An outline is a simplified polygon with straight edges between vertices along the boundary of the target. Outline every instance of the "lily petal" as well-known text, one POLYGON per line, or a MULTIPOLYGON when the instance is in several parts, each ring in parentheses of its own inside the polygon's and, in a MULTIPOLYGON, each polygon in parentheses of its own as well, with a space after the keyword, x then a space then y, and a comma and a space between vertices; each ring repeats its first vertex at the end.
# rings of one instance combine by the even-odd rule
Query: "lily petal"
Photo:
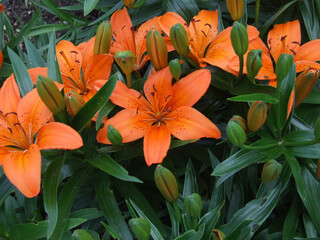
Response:
POLYGON ((181 140, 187 140, 198 139, 204 137, 211 138, 215 138, 217 139, 221 137, 221 134, 218 128, 206 117, 201 113, 192 107, 186 106, 179 107, 171 113, 167 115, 167 118, 172 120, 167 120, 165 121, 172 134, 176 137, 181 140))
POLYGON ((17 187, 21 193, 27 197, 31 198, 39 194, 40 189, 41 173, 41 156, 40 151, 38 146, 34 144, 31 144, 28 150, 24 151, 20 151, 14 152, 8 155, 2 164, 4 172, 11 183, 17 187))
POLYGON ((301 42, 301 37, 300 24, 298 20, 288 22, 284 24, 280 24, 274 25, 273 29, 269 31, 268 36, 268 46, 271 54, 276 62, 281 54, 285 53, 288 54, 293 54, 297 52, 300 46, 301 42))
POLYGON ((172 76, 168 67, 165 68, 151 75, 147 80, 144 85, 144 92, 146 97, 150 103, 154 106, 163 106, 164 104, 169 102, 172 97, 173 93, 172 82, 172 76))
POLYGON ((165 124, 161 124, 160 126, 154 125, 149 128, 144 138, 144 142, 143 145, 145 160, 148 166, 152 165, 153 164, 161 163, 167 154, 168 151, 170 146, 171 140, 171 135, 169 130, 165 124))
POLYGON ((37 77, 40 75, 43 75, 41 76, 47 77, 47 67, 36 67, 38 68, 34 68, 28 69, 28 72, 34 85, 36 85, 37 81, 37 77))
POLYGON ((320 65, 319 63, 312 61, 300 60, 295 62, 296 66, 296 72, 299 72, 303 71, 309 67, 310 67, 320 70, 320 65))
POLYGON ((18 103, 19 103, 21 99, 19 89, 14 77, 13 73, 11 76, 7 78, 5 82, 3 84, 0 90, 0 111, 4 114, 17 111, 18 103))
POLYGON ((320 59, 320 53, 319 49, 320 43, 320 39, 316 39, 318 40, 313 40, 304 44, 300 47, 296 53, 295 58, 294 56, 294 61, 304 60, 309 61, 319 61, 320 59))
POLYGON ((97 134, 97 138, 98 142, 107 144, 111 144, 107 137, 108 127, 110 124, 119 131, 121 135, 123 140, 122 142, 125 143, 129 142, 134 141, 143 137, 146 133, 148 129, 152 124, 152 121, 145 121, 149 117, 138 109, 134 110, 124 109, 118 113, 113 117, 107 120, 103 128, 99 130, 97 134))
POLYGON ((37 137, 36 143, 39 147, 40 150, 49 149, 67 149, 71 150, 79 148, 83 145, 83 142, 81 136, 73 129, 69 126, 62 123, 56 122, 51 122, 41 127, 38 132, 37 137))
POLYGON ((211 75, 209 70, 205 69, 200 69, 202 70, 197 70, 183 78, 178 82, 174 84, 173 89, 173 101, 172 106, 173 104, 174 108, 181 106, 192 106, 204 95, 208 88, 210 84, 211 80, 211 75))
POLYGON ((173 26, 177 23, 178 23, 182 24, 185 28, 187 32, 189 31, 187 25, 188 27, 188 25, 182 17, 176 13, 172 12, 168 12, 161 16, 160 15, 158 22, 163 32, 168 36, 170 36, 170 31, 172 27, 173 26))
POLYGON ((32 138, 37 131, 45 124, 46 124, 51 117, 52 115, 51 111, 48 109, 42 101, 37 92, 37 89, 34 89, 31 91, 22 98, 18 106, 17 112, 19 121, 25 131, 28 135, 28 137, 32 138))

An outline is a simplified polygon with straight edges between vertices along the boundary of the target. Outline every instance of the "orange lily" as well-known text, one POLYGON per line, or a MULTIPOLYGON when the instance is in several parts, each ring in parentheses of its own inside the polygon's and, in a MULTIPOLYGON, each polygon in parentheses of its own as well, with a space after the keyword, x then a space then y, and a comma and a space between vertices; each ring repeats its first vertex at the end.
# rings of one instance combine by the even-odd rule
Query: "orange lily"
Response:
MULTIPOLYGON (((160 29, 161 29, 158 23, 158 18, 160 17, 155 17, 142 24, 135 33, 134 30, 131 19, 125 6, 122 10, 116 10, 111 17, 110 21, 112 25, 114 42, 112 42, 112 46, 110 51, 114 54, 117 52, 122 51, 128 50, 132 52, 137 57, 136 64, 133 70, 140 70, 149 59, 149 56, 144 54, 147 50, 146 45, 146 36, 153 26, 157 31, 161 32, 160 29)), ((168 38, 165 38, 166 44, 167 42, 168 51, 174 50, 168 38)))
POLYGON ((198 111, 192 107, 204 94, 207 90, 211 81, 211 75, 209 70, 205 69, 198 70, 183 78, 172 86, 172 78, 168 66, 150 76, 145 83, 144 88, 145 97, 140 93, 133 89, 129 89, 126 85, 119 81, 110 99, 115 104, 125 108, 106 122, 103 128, 98 131, 97 140, 102 143, 111 144, 107 137, 108 126, 111 125, 121 133, 124 143, 130 142, 144 137, 144 154, 147 165, 161 163, 166 155, 170 145, 171 139, 171 134, 181 140, 185 140, 198 139, 203 137, 216 138, 220 138, 221 134, 219 130, 211 121, 198 111), (194 85, 195 81, 197 86, 194 85))
POLYGON ((109 54, 94 55, 94 45, 95 39, 93 38, 86 43, 81 43, 78 47, 69 41, 63 40, 58 43, 56 47, 57 56, 64 85, 65 93, 67 93, 72 90, 77 92, 82 95, 85 101, 88 101, 104 84, 108 79, 110 74, 113 61, 113 56, 109 54))
MULTIPOLYGON (((320 53, 318 49, 320 45, 320 39, 313 40, 301 46, 301 35, 300 24, 298 20, 293 21, 282 24, 274 25, 274 27, 268 34, 268 41, 267 39, 269 50, 260 38, 257 38, 249 44, 249 50, 254 49, 261 49, 264 53, 262 57, 263 66, 256 77, 258 79, 269 79, 271 85, 276 86, 276 75, 275 75, 271 57, 270 57, 269 51, 276 63, 280 55, 285 53, 290 54, 294 56, 294 61, 296 65, 296 71, 299 72, 303 71, 310 66, 311 67, 320 70, 320 64, 315 61, 320 61, 320 53)), ((234 56, 230 63, 229 67, 234 71, 238 72, 237 71, 239 64, 237 58, 234 56)))
MULTIPOLYGON (((198 15, 194 16, 189 25, 185 22, 181 16, 173 12, 168 12, 159 18, 159 23, 164 33, 170 36, 170 29, 177 23, 181 23, 185 28, 188 34, 189 38, 190 53, 189 55, 201 68, 206 66, 207 63, 221 68, 229 72, 236 73, 228 67, 231 57, 235 55, 234 51, 232 47, 230 38, 231 26, 218 34, 218 11, 201 10, 198 15)), ((259 33, 254 27, 248 26, 249 41, 250 41, 258 37, 259 33)))
POLYGON ((39 97, 36 89, 32 90, 21 99, 18 87, 12 74, 4 83, 0 91, 0 162, 7 177, 11 182, 14 185, 19 189, 21 193, 30 198, 35 196, 40 192, 41 170, 41 157, 40 150, 49 149, 75 149, 81 147, 83 144, 81 137, 75 130, 65 124, 54 122, 47 123, 52 116, 52 114, 43 103, 39 97))

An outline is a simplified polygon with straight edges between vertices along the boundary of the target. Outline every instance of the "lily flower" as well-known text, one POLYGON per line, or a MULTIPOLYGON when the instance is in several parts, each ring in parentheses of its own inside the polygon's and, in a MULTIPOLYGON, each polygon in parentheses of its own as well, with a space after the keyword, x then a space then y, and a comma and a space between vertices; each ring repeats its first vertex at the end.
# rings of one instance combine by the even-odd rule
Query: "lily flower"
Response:
POLYGON ((70 127, 64 124, 56 122, 47 123, 52 116, 51 112, 44 104, 39 97, 36 89, 34 89, 22 98, 20 96, 19 89, 12 74, 4 83, 0 91, 0 164, 3 168, 5 174, 12 184, 16 186, 23 195, 30 198, 35 196, 40 192, 41 172, 41 155, 40 150, 49 149, 75 149, 80 147, 84 144, 79 134, 70 127))
POLYGON ((94 48, 95 38, 91 38, 88 42, 80 44, 78 47, 69 41, 63 40, 57 44, 56 49, 57 57, 65 89, 65 94, 72 90, 80 94, 86 102, 101 88, 108 79, 110 74, 113 61, 113 56, 110 54, 104 54, 94 55, 94 48))
MULTIPOLYGON (((320 39, 310 41, 306 43, 301 46, 301 37, 300 22, 297 20, 285 23, 274 25, 273 29, 269 31, 267 41, 268 47, 264 44, 262 40, 259 38, 254 39, 249 45, 249 51, 252 49, 260 49, 263 51, 262 60, 263 65, 256 77, 258 79, 266 79, 270 80, 270 84, 276 87, 276 77, 273 66, 272 59, 276 62, 281 54, 289 54, 293 55, 296 66, 296 72, 301 72, 305 70, 309 67, 312 67, 314 69, 320 70, 320 64, 315 61, 320 61, 320 54, 319 50, 320 43, 320 39)), ((229 66, 232 70, 236 72, 239 67, 239 63, 235 55, 230 62, 229 66)))
MULTIPOLYGON (((189 57, 202 68, 209 64, 223 69, 229 72, 236 73, 228 67, 231 57, 235 55, 231 42, 230 35, 232 27, 229 27, 218 34, 218 11, 201 10, 198 15, 194 16, 191 20, 189 26, 188 25, 181 16, 173 12, 168 12, 159 18, 159 24, 166 35, 170 36, 170 29, 177 23, 183 24, 189 36, 189 57)), ((248 32, 249 42, 258 37, 259 33, 254 27, 248 26, 248 32)))
POLYGON ((220 138, 221 134, 218 128, 207 118, 201 113, 192 107, 204 94, 207 90, 211 81, 211 75, 209 70, 205 69, 198 70, 183 78, 172 86, 172 77, 168 66, 150 76, 145 83, 144 88, 145 97, 140 93, 133 89, 129 89, 126 85, 119 81, 110 99, 115 104, 125 108, 113 117, 107 120, 103 128, 98 131, 97 140, 102 143, 111 144, 107 137, 108 127, 110 124, 119 131, 122 137, 122 143, 130 142, 144 137, 144 154, 147 165, 161 163, 169 150, 172 135, 181 140, 187 140, 198 139, 203 137, 214 138, 220 138), (195 81, 197 86, 194 85, 195 81))
MULTIPOLYGON (((149 56, 145 54, 147 52, 146 43, 146 37, 149 31, 153 28, 161 33, 161 29, 158 23, 158 18, 160 17, 155 17, 149 20, 144 23, 135 31, 130 17, 126 8, 124 8, 113 13, 110 20, 112 25, 114 42, 112 42, 112 46, 110 51, 114 54, 117 52, 129 50, 137 57, 135 66, 133 70, 140 70, 149 59, 149 56)), ((170 43, 170 39, 166 38, 165 39, 169 51, 175 50, 170 43)))

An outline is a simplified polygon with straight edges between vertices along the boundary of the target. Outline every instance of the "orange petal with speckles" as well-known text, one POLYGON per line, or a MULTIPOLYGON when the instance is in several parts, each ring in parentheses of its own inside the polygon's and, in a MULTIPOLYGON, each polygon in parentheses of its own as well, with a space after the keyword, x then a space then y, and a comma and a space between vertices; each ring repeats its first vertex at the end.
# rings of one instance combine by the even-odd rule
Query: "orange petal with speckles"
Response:
POLYGON ((298 20, 293 21, 283 24, 276 24, 273 29, 269 31, 268 36, 268 46, 271 54, 276 62, 280 55, 284 53, 289 54, 293 54, 297 52, 299 48, 301 43, 301 39, 300 24, 298 20))
POLYGON ((37 92, 37 89, 34 89, 31 91, 22 98, 18 106, 17 111, 19 121, 26 133, 30 138, 45 124, 46 124, 52 115, 52 113, 45 105, 42 101, 37 92))
POLYGON ((37 81, 37 77, 40 75, 43 75, 41 76, 47 77, 47 67, 36 67, 38 68, 34 68, 28 69, 28 72, 34 85, 36 85, 37 81))
POLYGON ((27 197, 31 198, 37 196, 40 190, 41 172, 41 158, 40 151, 38 145, 32 144, 27 151, 19 151, 13 152, 7 155, 2 164, 4 172, 11 183, 17 187, 21 193, 27 197))
POLYGON ((311 61, 300 60, 295 62, 296 66, 296 72, 300 72, 303 71, 309 67, 310 67, 320 70, 320 64, 316 62, 312 61, 311 61))
POLYGON ((83 142, 81 136, 73 129, 69 126, 62 123, 56 122, 53 122, 46 124, 39 129, 37 136, 36 144, 38 145, 40 150, 49 149, 67 149, 71 150, 79 148, 83 145, 83 142))
POLYGON ((309 61, 319 61, 320 59, 320 53, 319 49, 320 43, 320 39, 316 39, 318 40, 313 40, 309 42, 306 43, 299 48, 294 57, 294 61, 304 60, 309 61))
POLYGON ((187 140, 198 139, 203 137, 212 138, 220 138, 221 134, 218 128, 206 117, 201 113, 192 107, 186 106, 179 107, 171 113, 167 115, 167 118, 173 120, 166 120, 165 122, 170 130, 172 135, 176 137, 181 140, 187 140))
POLYGON ((187 32, 189 31, 187 25, 188 27, 188 25, 181 16, 176 13, 172 12, 168 12, 161 16, 160 15, 158 22, 163 32, 168 36, 170 36, 170 31, 172 27, 173 26, 178 23, 182 24, 185 28, 187 32))
POLYGON ((103 128, 99 130, 97 134, 97 138, 98 142, 107 144, 111 144, 107 137, 108 127, 110 124, 119 131, 123 139, 123 143, 134 141, 143 137, 147 131, 150 126, 152 125, 153 121, 143 121, 149 118, 151 120, 150 116, 146 115, 141 109, 139 112, 139 109, 135 110, 124 109, 118 113, 113 117, 107 120, 103 128))
POLYGON ((4 115, 5 114, 11 112, 15 112, 17 111, 18 103, 19 103, 21 99, 19 90, 13 74, 11 76, 7 78, 5 82, 3 84, 0 90, 0 111, 2 111, 4 115))
POLYGON ((202 70, 197 70, 183 78, 178 82, 174 84, 173 89, 173 102, 172 104, 173 108, 172 110, 180 106, 192 106, 204 95, 208 88, 210 84, 211 80, 211 75, 209 70, 205 69, 200 69, 202 70))
POLYGON ((161 124, 159 127, 156 123, 156 125, 151 126, 146 133, 143 145, 145 160, 148 166, 155 164, 161 163, 167 154, 168 151, 170 146, 171 140, 171 136, 170 131, 165 124, 161 124))

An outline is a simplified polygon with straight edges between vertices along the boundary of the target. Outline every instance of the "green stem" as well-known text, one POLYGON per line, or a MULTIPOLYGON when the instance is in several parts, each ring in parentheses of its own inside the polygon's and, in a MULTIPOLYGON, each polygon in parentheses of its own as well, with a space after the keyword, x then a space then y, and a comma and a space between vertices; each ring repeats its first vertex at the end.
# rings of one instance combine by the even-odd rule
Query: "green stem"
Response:
POLYGON ((319 142, 319 140, 315 139, 314 140, 302 142, 284 142, 284 146, 289 147, 295 147, 304 146, 313 145, 319 142))
POLYGON ((239 65, 240 63, 239 69, 239 73, 237 81, 237 83, 241 81, 243 73, 243 69, 244 61, 243 55, 239 55, 239 65))
POLYGON ((130 74, 126 74, 127 82, 127 87, 130 88, 131 88, 131 72, 130 74))
POLYGON ((256 0, 255 16, 255 26, 258 27, 259 17, 260 2, 260 0, 256 0))

